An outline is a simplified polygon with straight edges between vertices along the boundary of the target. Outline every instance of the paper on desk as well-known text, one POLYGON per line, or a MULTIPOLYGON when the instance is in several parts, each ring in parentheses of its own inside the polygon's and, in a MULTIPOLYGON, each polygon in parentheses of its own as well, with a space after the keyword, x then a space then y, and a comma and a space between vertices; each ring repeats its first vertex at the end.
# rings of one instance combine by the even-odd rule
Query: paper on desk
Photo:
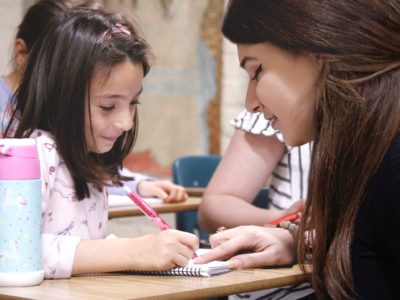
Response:
MULTIPOLYGON (((117 195, 109 194, 108 199, 109 206, 110 208, 114 207, 129 206, 136 206, 136 204, 128 197, 124 195, 117 195)), ((147 203, 151 205, 156 204, 162 204, 164 200, 157 198, 143 198, 147 203)))
POLYGON ((196 253, 198 256, 206 254, 212 250, 209 248, 198 248, 196 251, 196 253))

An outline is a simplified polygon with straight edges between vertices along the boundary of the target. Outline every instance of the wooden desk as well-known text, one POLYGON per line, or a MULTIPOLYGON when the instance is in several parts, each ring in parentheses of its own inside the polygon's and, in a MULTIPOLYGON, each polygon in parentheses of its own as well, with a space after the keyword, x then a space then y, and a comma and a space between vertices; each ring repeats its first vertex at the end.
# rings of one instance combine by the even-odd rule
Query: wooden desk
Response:
POLYGON ((205 188, 199 188, 191 187, 193 188, 186 187, 185 189, 187 193, 189 196, 189 197, 193 196, 191 197, 202 197, 205 190, 205 188))
MULTIPOLYGON (((174 203, 156 204, 151 206, 159 213, 171 213, 185 211, 197 210, 199 206, 201 201, 201 197, 189 197, 187 201, 179 203, 174 203)), ((123 217, 138 216, 143 214, 137 206, 129 206, 125 207, 117 207, 109 209, 109 219, 123 217)))
POLYGON ((76 277, 65 280, 45 280, 40 286, 19 288, 9 287, 0 288, 0 299, 36 299, 53 299, 66 300, 95 299, 99 300, 108 299, 191 299, 213 297, 258 290, 305 282, 307 277, 301 273, 297 265, 292 268, 257 269, 239 270, 213 277, 202 277, 159 276, 113 275, 93 277, 76 277))

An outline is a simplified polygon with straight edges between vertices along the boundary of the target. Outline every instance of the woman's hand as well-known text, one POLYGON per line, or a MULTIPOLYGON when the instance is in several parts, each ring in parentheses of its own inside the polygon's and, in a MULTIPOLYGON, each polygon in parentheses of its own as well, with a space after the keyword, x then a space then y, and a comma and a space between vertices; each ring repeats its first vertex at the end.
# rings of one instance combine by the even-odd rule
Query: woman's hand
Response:
POLYGON ((132 268, 135 270, 166 270, 178 266, 186 266, 199 246, 199 239, 193 234, 171 229, 143 236, 132 240, 131 254, 132 260, 132 268))
POLYGON ((138 186, 138 190, 139 194, 143 197, 154 197, 162 199, 164 202, 168 203, 181 202, 187 200, 188 196, 185 190, 182 186, 174 184, 172 182, 164 180, 156 180, 152 181, 148 180, 141 180, 138 186))
POLYGON ((273 227, 251 226, 241 226, 214 234, 210 238, 212 250, 208 253, 199 257, 194 261, 197 263, 206 263, 215 260, 224 260, 229 259, 230 267, 236 269, 265 266, 270 265, 281 265, 293 263, 295 259, 295 246, 294 239, 288 230, 280 228, 273 227), (242 250, 252 252, 241 254, 236 254, 242 250))

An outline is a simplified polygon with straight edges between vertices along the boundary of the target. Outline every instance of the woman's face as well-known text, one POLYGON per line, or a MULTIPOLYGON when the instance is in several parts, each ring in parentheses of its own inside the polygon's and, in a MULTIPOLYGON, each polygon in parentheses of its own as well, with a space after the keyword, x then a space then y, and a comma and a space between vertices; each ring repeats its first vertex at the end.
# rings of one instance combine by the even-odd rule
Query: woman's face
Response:
POLYGON ((90 86, 90 100, 85 112, 85 133, 87 146, 90 152, 103 153, 110 151, 117 140, 124 132, 130 130, 133 126, 133 120, 139 97, 142 91, 143 72, 143 68, 141 64, 133 64, 130 60, 114 66, 109 76, 106 79, 103 70, 100 68, 96 70, 90 86))
POLYGON ((268 43, 263 43, 259 44, 240 44, 237 46, 241 67, 245 69, 248 74, 250 79, 246 99, 246 107, 248 111, 255 112, 262 111, 266 119, 271 119, 273 128, 282 132, 285 142, 291 146, 298 146, 311 141, 313 137, 315 122, 315 112, 316 94, 315 85, 320 72, 320 62, 314 57, 306 55, 295 55, 285 51, 268 43))

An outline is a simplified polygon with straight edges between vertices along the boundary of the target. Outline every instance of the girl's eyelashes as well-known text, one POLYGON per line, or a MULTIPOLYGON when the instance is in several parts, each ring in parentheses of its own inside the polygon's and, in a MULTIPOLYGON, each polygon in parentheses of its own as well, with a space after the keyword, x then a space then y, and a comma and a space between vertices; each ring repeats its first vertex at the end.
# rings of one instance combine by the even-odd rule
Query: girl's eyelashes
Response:
POLYGON ((250 79, 253 80, 257 80, 258 82, 258 77, 261 72, 263 69, 263 67, 261 63, 256 70, 254 76, 250 79))
POLYGON ((114 109, 115 106, 99 106, 102 110, 108 112, 114 109))
MULTIPOLYGON (((99 105, 99 108, 105 112, 109 112, 113 110, 117 106, 113 105, 99 105)), ((137 100, 133 100, 130 104, 130 106, 135 106, 141 103, 136 99, 137 100)))

